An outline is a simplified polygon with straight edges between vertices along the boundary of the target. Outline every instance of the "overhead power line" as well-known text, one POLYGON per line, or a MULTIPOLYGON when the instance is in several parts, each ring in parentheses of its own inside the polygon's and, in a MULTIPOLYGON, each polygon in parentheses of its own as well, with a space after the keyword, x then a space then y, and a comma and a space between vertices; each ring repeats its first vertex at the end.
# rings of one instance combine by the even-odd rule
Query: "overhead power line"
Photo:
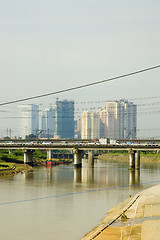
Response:
MULTIPOLYGON (((159 110, 155 110, 149 111, 146 108, 146 111, 138 111, 135 113, 131 113, 133 112, 128 113, 128 116, 137 116, 142 117, 142 115, 146 115, 159 114, 160 112, 159 110)), ((0 117, 0 119, 33 119, 31 118, 35 119, 37 117, 30 117, 32 116, 28 117, 30 116, 23 117, 17 116, 19 117, 15 116, 17 117, 13 116, 2 116, 4 117, 0 117)), ((73 116, 67 115, 67 114, 64 116, 58 117, 58 119, 73 119, 73 116)), ((86 111, 85 110, 82 112, 75 112, 75 114, 81 114, 78 116, 76 116, 80 118, 82 113, 85 112, 88 110, 86 108, 86 111)), ((118 113, 120 114, 114 114, 115 117, 118 117, 116 116, 121 117, 125 115, 122 113, 118 113)), ((52 116, 48 117, 45 117, 45 119, 49 119, 48 118, 52 119, 56 119, 56 116, 52 116)), ((112 116, 109 116, 108 119, 112 119, 112 116)), ((94 117, 98 119, 99 117, 100 116, 96 116, 94 117)), ((112 113, 114 113, 113 111, 112 113)))
POLYGON ((8 105, 10 104, 22 102, 34 99, 45 97, 52 95, 58 94, 75 90, 91 86, 101 84, 106 82, 113 81, 118 79, 123 78, 134 75, 149 71, 156 69, 160 67, 160 65, 155 66, 151 67, 144 69, 143 69, 133 72, 121 75, 114 77, 99 81, 86 84, 78 86, 65 89, 49 93, 39 95, 25 98, 20 99, 6 102, 2 103, 0 103, 0 106, 8 105))

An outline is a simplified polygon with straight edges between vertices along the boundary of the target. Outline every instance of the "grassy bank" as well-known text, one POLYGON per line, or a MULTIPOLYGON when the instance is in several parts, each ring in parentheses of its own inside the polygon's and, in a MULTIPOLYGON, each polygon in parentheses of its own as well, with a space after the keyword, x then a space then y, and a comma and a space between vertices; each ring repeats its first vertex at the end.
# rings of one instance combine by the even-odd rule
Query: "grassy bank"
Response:
MULTIPOLYGON (((0 176, 11 176, 16 174, 20 172, 28 171, 28 170, 32 169, 32 167, 26 164, 24 164, 24 154, 22 150, 15 150, 11 153, 10 154, 8 150, 0 150, 0 176)), ((46 158, 46 152, 37 150, 37 151, 34 152, 34 159, 36 159, 35 164, 36 166, 40 161, 40 159, 42 159, 46 158)))
POLYGON ((32 169, 32 167, 26 164, 9 163, 2 161, 0 161, 0 177, 3 177, 12 176, 16 174, 21 172, 22 173, 32 169))
MULTIPOLYGON (((114 152, 102 153, 102 154, 98 156, 98 160, 99 159, 110 161, 118 161, 116 160, 120 161, 125 162, 129 160, 128 152, 126 151, 121 152, 119 151, 120 152, 116 151, 118 152, 114 152)), ((142 163, 154 163, 152 162, 160 163, 160 153, 154 152, 141 152, 140 155, 140 159, 142 163)))
MULTIPOLYGON (((8 150, 0 150, 0 160, 2 160, 8 162, 23 163, 24 161, 24 154, 22 150, 13 150, 12 154, 11 152, 10 154, 8 150)), ((33 154, 33 158, 38 161, 38 160, 45 159, 46 159, 47 155, 46 151, 39 150, 35 150, 33 154)))
POLYGON ((23 163, 23 154, 22 156, 23 152, 22 151, 16 150, 13 151, 13 155, 11 152, 10 154, 8 150, 0 150, 0 161, 9 162, 7 163, 11 162, 18 163, 23 163))

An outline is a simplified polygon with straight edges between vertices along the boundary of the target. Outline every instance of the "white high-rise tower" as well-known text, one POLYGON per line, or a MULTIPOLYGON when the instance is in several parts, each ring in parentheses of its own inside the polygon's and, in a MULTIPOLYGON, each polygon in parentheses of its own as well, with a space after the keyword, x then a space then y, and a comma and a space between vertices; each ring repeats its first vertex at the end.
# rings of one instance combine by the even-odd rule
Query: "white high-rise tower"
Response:
POLYGON ((23 138, 27 137, 25 136, 28 135, 32 134, 36 136, 38 136, 37 135, 39 128, 39 106, 34 104, 28 104, 26 105, 20 105, 18 106, 19 110, 20 124, 20 136, 23 138))
POLYGON ((86 111, 82 113, 81 118, 81 138, 84 139, 92 139, 99 138, 100 136, 100 123, 99 114, 94 112, 93 112, 86 111))

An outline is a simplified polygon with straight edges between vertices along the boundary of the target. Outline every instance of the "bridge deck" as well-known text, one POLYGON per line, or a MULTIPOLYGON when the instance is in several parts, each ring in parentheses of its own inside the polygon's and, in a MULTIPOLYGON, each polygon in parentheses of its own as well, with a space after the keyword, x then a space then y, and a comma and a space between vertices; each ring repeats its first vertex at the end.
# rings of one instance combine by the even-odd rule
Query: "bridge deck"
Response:
POLYGON ((156 150, 159 151, 160 149, 160 145, 158 144, 129 144, 131 145, 125 144, 62 144, 58 143, 54 144, 54 143, 49 144, 35 143, 32 144, 28 143, 0 143, 0 149, 34 149, 32 150, 41 149, 49 149, 53 150, 60 149, 65 149, 72 150, 76 149, 83 150, 126 150, 133 149, 131 150, 150 151, 156 150))

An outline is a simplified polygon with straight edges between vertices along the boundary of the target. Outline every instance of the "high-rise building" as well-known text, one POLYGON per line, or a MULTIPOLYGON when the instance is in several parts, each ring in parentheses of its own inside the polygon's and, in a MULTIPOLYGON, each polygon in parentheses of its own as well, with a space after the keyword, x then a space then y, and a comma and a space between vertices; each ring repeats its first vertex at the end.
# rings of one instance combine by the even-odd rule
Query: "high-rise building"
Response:
POLYGON ((111 102, 107 102, 105 106, 105 109, 101 111, 99 115, 100 115, 101 123, 101 137, 113 139, 119 139, 121 136, 121 107, 119 102, 117 101, 109 101, 111 102))
POLYGON ((41 132, 41 137, 45 138, 46 136, 47 131, 46 120, 46 114, 44 111, 43 114, 41 116, 41 128, 42 134, 41 132))
POLYGON ((100 123, 99 114, 94 112, 84 111, 81 116, 81 138, 84 139, 92 139, 99 138, 100 136, 100 123))
POLYGON ((100 137, 100 122, 99 113, 95 112, 92 112, 91 115, 91 139, 101 138, 100 137))
POLYGON ((108 135, 108 112, 105 108, 103 111, 102 109, 99 113, 100 121, 100 138, 106 138, 108 137, 107 133, 108 135))
POLYGON ((74 101, 70 101, 66 100, 60 101, 57 100, 55 106, 55 135, 60 137, 61 138, 74 138, 74 101))
POLYGON ((28 135, 32 134, 36 136, 37 136, 39 128, 39 106, 34 104, 29 104, 25 105, 20 105, 18 106, 19 110, 20 124, 20 136, 23 138, 25 138, 27 134, 28 135))
POLYGON ((55 127, 55 109, 51 107, 49 107, 49 109, 47 111, 47 130, 46 128, 47 132, 47 136, 48 138, 50 137, 54 137, 55 127))
POLYGON ((86 111, 84 112, 82 112, 81 119, 81 138, 84 139, 91 139, 91 123, 90 112, 86 111))
POLYGON ((100 115, 101 127, 100 136, 105 138, 116 139, 123 139, 130 138, 132 139, 136 137, 136 133, 137 119, 136 121, 137 110, 136 105, 132 103, 134 102, 129 102, 126 100, 122 100, 118 101, 115 101, 107 102, 104 110, 101 111, 99 115, 100 115))
POLYGON ((55 129, 55 109, 51 107, 48 108, 48 109, 44 111, 41 117, 41 128, 42 132, 41 136, 43 137, 52 138, 54 137, 55 129))
POLYGON ((75 138, 79 138, 80 140, 81 136, 81 118, 75 121, 75 138))
POLYGON ((105 109, 108 113, 108 121, 107 126, 108 134, 108 138, 113 139, 120 139, 121 137, 121 128, 120 130, 121 122, 121 106, 119 102, 117 101, 111 101, 106 103, 105 109))
POLYGON ((124 100, 120 100, 120 103, 123 109, 123 127, 122 125, 123 131, 123 138, 126 139, 135 139, 136 137, 137 120, 137 106, 132 102, 127 102, 129 101, 122 99, 124 100))

